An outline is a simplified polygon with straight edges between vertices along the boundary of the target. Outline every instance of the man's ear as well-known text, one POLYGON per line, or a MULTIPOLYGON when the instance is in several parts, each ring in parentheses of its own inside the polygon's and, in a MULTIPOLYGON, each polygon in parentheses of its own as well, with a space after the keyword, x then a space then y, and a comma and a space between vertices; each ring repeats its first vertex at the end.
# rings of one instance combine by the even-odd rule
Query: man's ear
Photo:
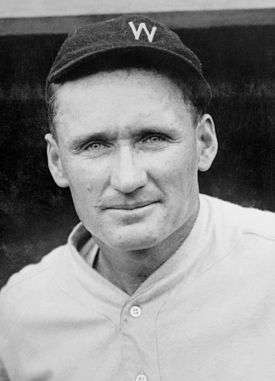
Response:
POLYGON ((212 118, 209 114, 204 114, 198 123, 196 130, 197 135, 198 165, 198 169, 201 171, 206 171, 210 168, 213 161, 216 155, 218 147, 218 144, 216 135, 214 122, 212 118))
POLYGON ((47 143, 47 150, 48 166, 52 176, 57 185, 61 187, 68 187, 69 185, 64 169, 60 155, 60 148, 56 140, 51 133, 45 135, 45 139, 47 143))

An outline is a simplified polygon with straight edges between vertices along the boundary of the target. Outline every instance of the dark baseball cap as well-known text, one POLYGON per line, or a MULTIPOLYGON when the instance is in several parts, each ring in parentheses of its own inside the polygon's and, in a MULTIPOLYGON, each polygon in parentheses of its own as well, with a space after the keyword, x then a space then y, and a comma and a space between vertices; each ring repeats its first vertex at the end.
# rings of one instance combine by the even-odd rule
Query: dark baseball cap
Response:
POLYGON ((131 60, 140 57, 154 67, 158 68, 164 64, 173 70, 182 73, 186 77, 191 76, 200 82, 200 88, 204 93, 204 98, 207 104, 211 98, 211 89, 203 74, 200 60, 191 49, 184 45, 179 36, 166 26, 149 18, 137 15, 124 15, 119 17, 91 24, 77 29, 67 37, 57 54, 57 55, 48 75, 46 83, 46 98, 47 96, 47 90, 50 83, 61 83, 65 82, 81 71, 84 66, 86 75, 93 73, 94 70, 99 71, 110 58, 122 56, 127 67, 127 57, 131 56, 131 60))

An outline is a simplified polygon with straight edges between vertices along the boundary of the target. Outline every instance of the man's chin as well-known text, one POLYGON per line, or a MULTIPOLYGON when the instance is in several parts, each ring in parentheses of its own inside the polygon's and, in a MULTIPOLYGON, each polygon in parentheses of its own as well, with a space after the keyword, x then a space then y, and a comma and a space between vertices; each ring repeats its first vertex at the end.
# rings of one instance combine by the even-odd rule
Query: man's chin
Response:
POLYGON ((115 234, 109 234, 105 242, 108 241, 108 246, 121 251, 130 251, 143 250, 151 248, 158 244, 162 235, 155 232, 144 231, 142 230, 136 229, 131 232, 129 230, 131 229, 122 229, 122 231, 115 234))

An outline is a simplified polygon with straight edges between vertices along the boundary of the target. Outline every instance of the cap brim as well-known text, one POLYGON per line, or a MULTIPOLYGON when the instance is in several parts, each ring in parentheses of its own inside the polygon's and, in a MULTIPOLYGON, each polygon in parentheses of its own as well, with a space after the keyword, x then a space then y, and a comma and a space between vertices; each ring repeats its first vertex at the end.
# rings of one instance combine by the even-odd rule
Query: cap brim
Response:
POLYGON ((46 88, 51 83, 60 83, 73 78, 77 78, 80 70, 84 68, 83 72, 87 75, 100 71, 106 62, 111 62, 110 58, 116 56, 118 57, 122 55, 125 59, 125 67, 129 66, 127 60, 127 56, 136 57, 138 62, 140 59, 155 68, 163 68, 165 67, 181 74, 185 78, 190 76, 194 76, 200 81, 209 100, 211 99, 211 88, 201 72, 196 68, 190 60, 181 55, 166 49, 160 47, 144 45, 139 44, 127 45, 129 46, 116 46, 105 48, 101 50, 91 52, 87 48, 82 53, 78 51, 76 57, 69 60, 57 68, 53 67, 47 78, 46 88))

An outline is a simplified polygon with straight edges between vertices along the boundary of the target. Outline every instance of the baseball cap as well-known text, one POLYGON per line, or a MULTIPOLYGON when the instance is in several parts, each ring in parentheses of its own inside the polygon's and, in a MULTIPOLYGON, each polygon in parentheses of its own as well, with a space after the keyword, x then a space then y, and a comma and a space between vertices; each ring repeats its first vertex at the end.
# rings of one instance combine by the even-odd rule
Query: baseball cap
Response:
POLYGON ((168 67, 185 75, 185 78, 191 76, 200 82, 200 87, 204 92, 204 98, 208 104, 211 97, 211 90, 209 85, 203 74, 201 62, 194 52, 183 43, 177 34, 164 25, 149 18, 137 15, 125 15, 118 17, 84 26, 77 29, 67 37, 60 49, 51 68, 46 81, 46 98, 49 83, 62 83, 68 80, 82 68, 85 66, 86 76, 95 70, 100 72, 100 67, 112 57, 117 57, 122 56, 127 67, 127 57, 137 58, 142 57, 144 61, 148 62, 154 67, 158 68, 165 64, 168 67))

